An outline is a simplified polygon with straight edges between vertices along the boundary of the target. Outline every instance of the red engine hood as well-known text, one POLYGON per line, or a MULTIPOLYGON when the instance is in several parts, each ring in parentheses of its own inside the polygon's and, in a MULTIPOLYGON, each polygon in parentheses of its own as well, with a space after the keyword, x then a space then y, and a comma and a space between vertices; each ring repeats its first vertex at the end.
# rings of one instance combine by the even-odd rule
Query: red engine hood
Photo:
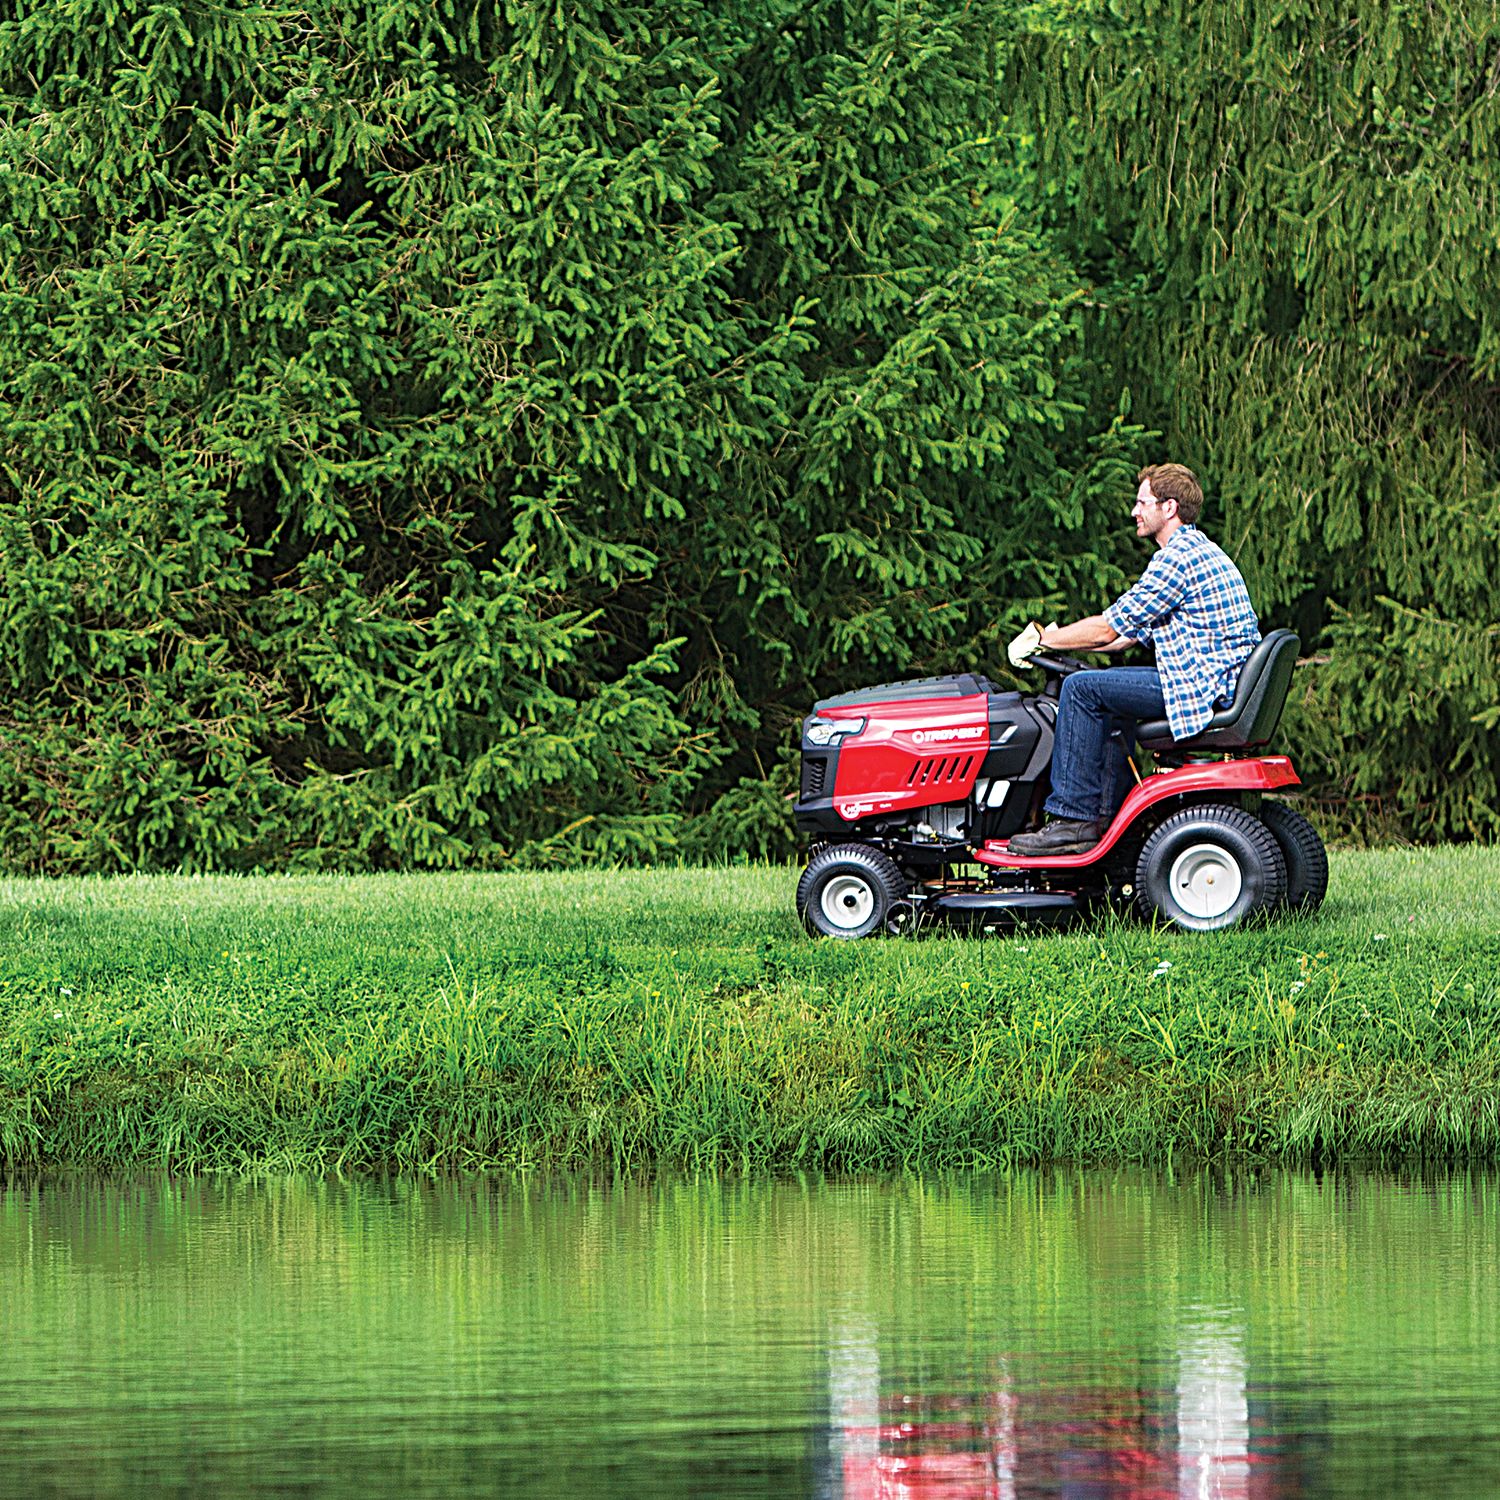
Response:
POLYGON ((983 692, 959 697, 870 704, 819 711, 828 719, 866 718, 864 732, 843 743, 832 800, 839 815, 848 822, 897 810, 967 800, 989 747, 988 695, 983 692), (842 793, 840 787, 854 787, 858 791, 842 793))

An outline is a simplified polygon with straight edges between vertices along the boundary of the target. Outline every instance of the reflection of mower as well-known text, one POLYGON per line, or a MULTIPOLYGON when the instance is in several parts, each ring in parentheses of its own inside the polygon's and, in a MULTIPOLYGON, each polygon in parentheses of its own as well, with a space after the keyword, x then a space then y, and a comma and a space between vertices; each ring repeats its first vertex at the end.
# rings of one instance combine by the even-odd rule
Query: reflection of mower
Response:
POLYGON ((1266 636, 1242 669, 1233 702, 1191 739, 1174 742, 1165 721, 1141 725, 1137 742, 1155 754, 1158 769, 1131 789, 1098 845, 1082 854, 1034 858, 1008 855, 1006 839, 1039 821, 1047 793, 1060 679, 1083 666, 1073 658, 1033 655, 1048 677, 1040 696, 999 690, 974 673, 890 684, 820 701, 804 724, 797 824, 814 842, 797 894, 798 911, 811 931, 847 939, 902 929, 930 916, 982 927, 1028 921, 1056 924, 1105 901, 1194 930, 1218 930, 1275 907, 1313 911, 1327 891, 1328 866, 1321 840, 1304 816, 1264 794, 1299 782, 1288 758, 1255 754, 1273 735, 1287 695, 1299 642, 1291 632, 1277 629, 1266 636))

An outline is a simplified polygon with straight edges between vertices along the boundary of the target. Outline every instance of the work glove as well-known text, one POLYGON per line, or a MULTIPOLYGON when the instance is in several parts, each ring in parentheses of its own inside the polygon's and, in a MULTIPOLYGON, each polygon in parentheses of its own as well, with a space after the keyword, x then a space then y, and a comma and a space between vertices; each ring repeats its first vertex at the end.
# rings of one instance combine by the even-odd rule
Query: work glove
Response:
POLYGON ((1031 622, 1010 643, 1008 649, 1008 658, 1013 667, 1020 668, 1024 666, 1032 655, 1041 648, 1041 628, 1037 623, 1031 622))

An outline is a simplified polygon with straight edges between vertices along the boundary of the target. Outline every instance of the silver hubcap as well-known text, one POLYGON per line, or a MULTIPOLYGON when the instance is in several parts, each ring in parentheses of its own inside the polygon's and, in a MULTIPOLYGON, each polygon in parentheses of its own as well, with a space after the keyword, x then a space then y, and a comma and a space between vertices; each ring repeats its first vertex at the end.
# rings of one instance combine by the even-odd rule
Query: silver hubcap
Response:
POLYGON ((1239 865, 1230 853, 1218 845, 1205 843, 1191 846, 1178 855, 1171 867, 1168 883, 1174 902, 1187 914, 1198 919, 1211 919, 1222 916, 1233 908, 1241 894, 1243 879, 1239 865))
POLYGON ((829 923, 835 927, 851 930, 860 926, 870 918, 875 908, 875 895, 867 880, 857 875, 841 875, 830 880, 823 890, 820 902, 822 913, 829 923))

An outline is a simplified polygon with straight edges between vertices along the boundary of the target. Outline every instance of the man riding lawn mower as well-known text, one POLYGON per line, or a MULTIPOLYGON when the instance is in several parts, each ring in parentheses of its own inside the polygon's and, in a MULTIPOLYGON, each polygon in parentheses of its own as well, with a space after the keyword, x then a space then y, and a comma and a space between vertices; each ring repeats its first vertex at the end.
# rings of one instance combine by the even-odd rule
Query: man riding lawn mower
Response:
POLYGON ((1030 921, 1060 925, 1101 902, 1122 905, 1193 930, 1218 930, 1275 907, 1315 910, 1326 892, 1328 867, 1322 843, 1305 817, 1265 793, 1298 783, 1289 758, 1255 754, 1273 735, 1286 698, 1299 643, 1289 630, 1261 636, 1244 582, 1231 560, 1197 528, 1202 492, 1190 470, 1170 463, 1142 469, 1133 516, 1138 534, 1158 549, 1139 581, 1103 613, 1063 627, 1030 625, 1010 645, 1013 666, 1040 666, 1048 676, 1039 696, 1003 691, 976 674, 893 683, 820 701, 804 724, 797 824, 814 842, 797 894, 798 913, 814 933, 847 938, 902 931, 928 916, 979 927, 1030 921), (1052 650, 1120 651, 1135 643, 1155 647, 1156 666, 1092 669, 1052 650), (1136 743, 1155 755, 1155 774, 1140 778, 1130 756, 1136 743))

